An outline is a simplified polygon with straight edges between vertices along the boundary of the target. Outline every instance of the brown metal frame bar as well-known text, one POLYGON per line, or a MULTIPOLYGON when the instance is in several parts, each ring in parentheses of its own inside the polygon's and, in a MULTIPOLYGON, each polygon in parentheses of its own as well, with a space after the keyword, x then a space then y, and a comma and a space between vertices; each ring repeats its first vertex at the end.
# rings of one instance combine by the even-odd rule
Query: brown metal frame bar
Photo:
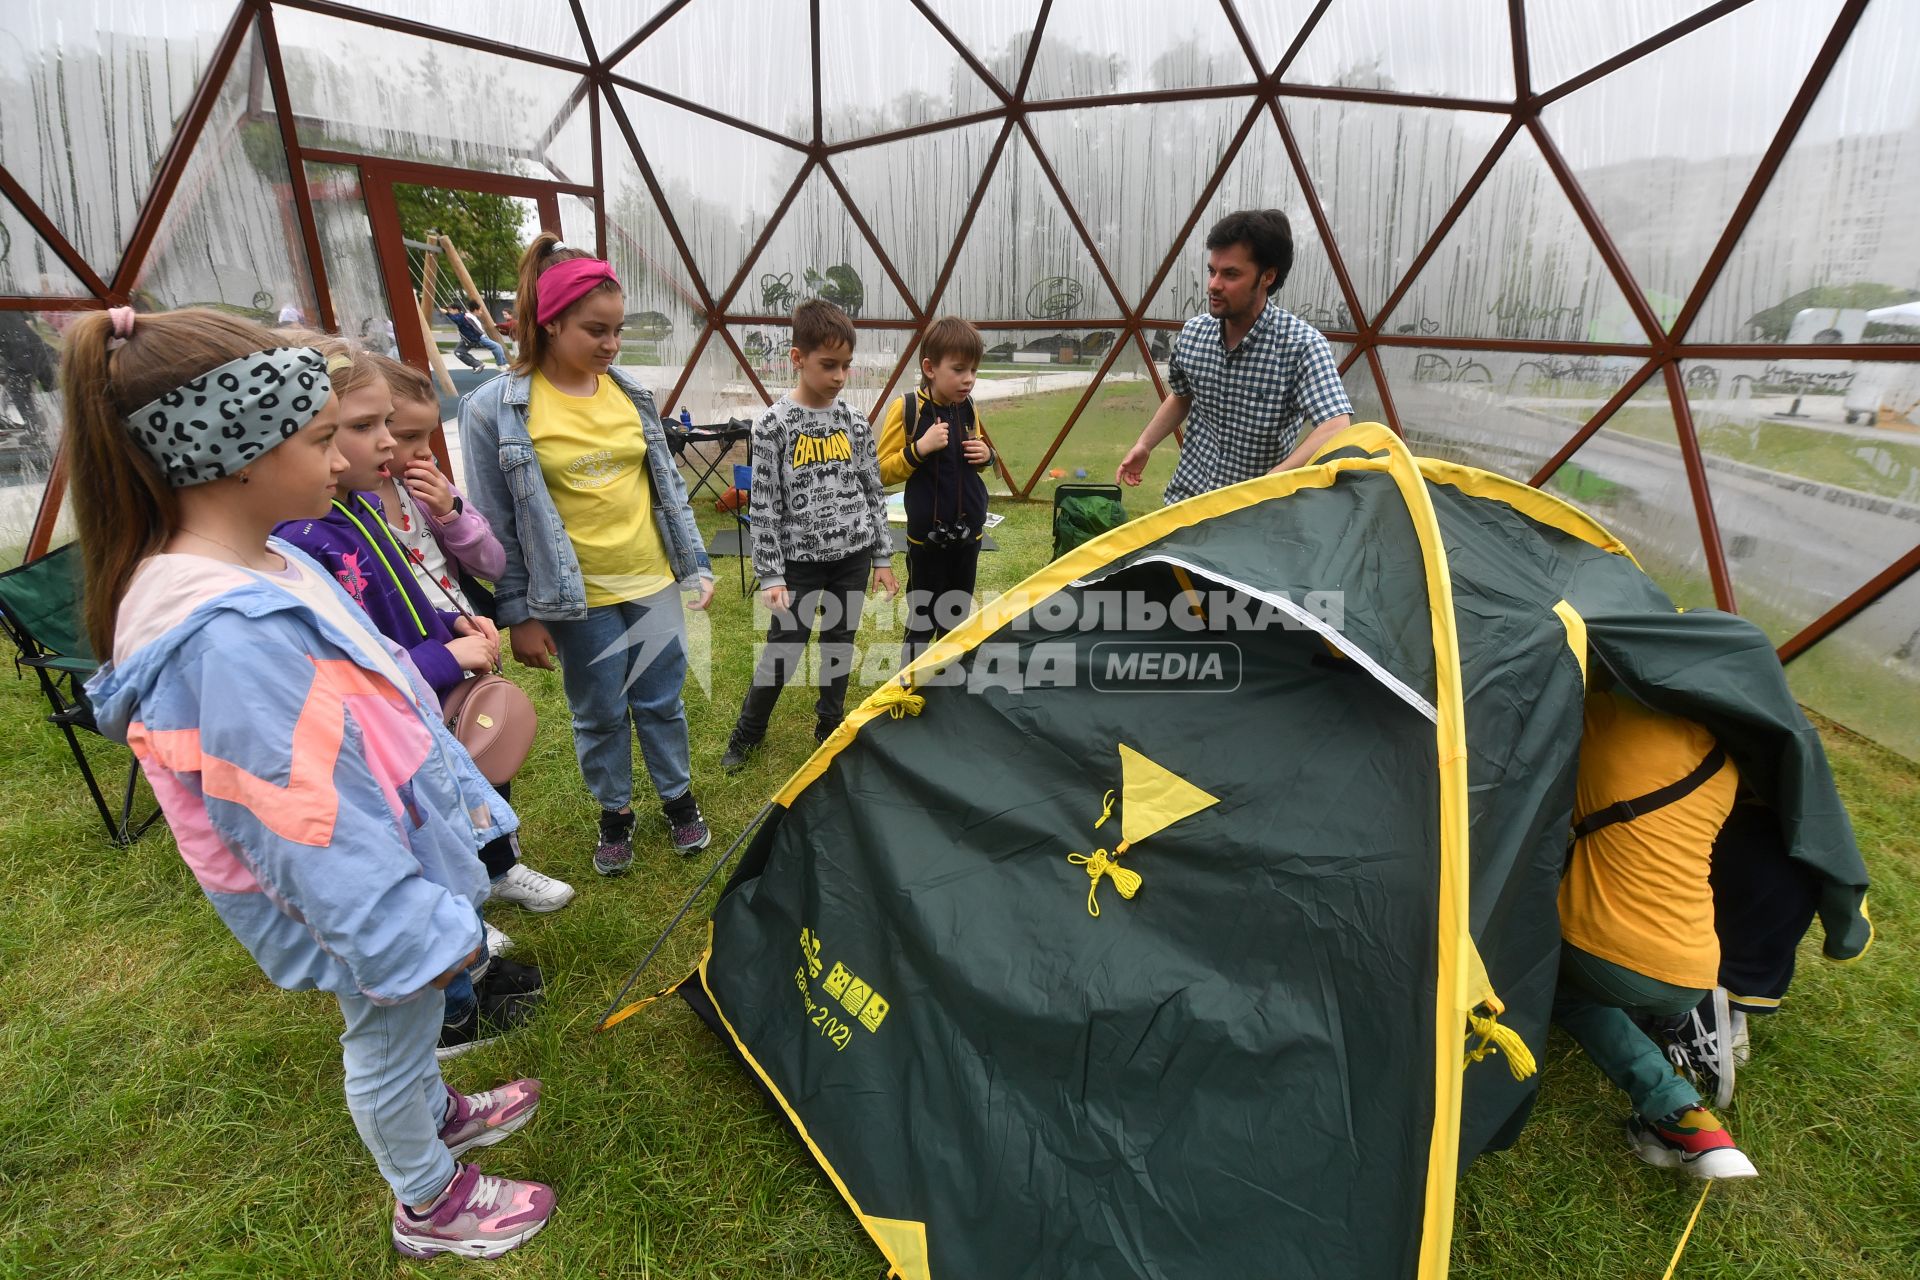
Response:
POLYGON ((955 51, 980 80, 1006 103, 1011 104, 1013 100, 1011 93, 999 80, 976 56, 973 52, 930 7, 926 0, 909 0, 913 5, 955 51))
POLYGON ((1782 664, 1789 663, 1910 578, 1920 569, 1920 544, 1916 546, 1835 605, 1779 647, 1777 653, 1782 664))
POLYGON ((1379 347, 1375 345, 1366 345, 1363 350, 1375 384, 1375 389, 1381 400, 1382 408, 1387 420, 1386 425, 1398 436, 1404 438, 1405 434, 1379 355, 1379 347))
MULTIPOLYGON (((92 268, 4 166, 0 166, 0 192, 18 211, 34 230, 41 240, 97 299, 104 301, 113 297, 111 288, 92 268)), ((0 299, 1 307, 12 299, 0 299)))
POLYGON ((105 300, 95 297, 0 295, 0 311, 77 311, 101 309, 109 305, 105 300))
POLYGON ((1369 322, 1365 316, 1358 317, 1370 333, 1385 338, 1382 328, 1453 228, 1522 127, 1521 121, 1516 115, 1496 138, 1438 223, 1398 284, 1391 290, 1376 316, 1369 322))
POLYGON ((173 194, 187 168, 206 123, 220 95, 238 52, 256 29, 254 5, 243 2, 237 6, 216 47, 215 52, 159 165, 134 229, 116 269, 108 294, 116 302, 124 301, 137 279, 153 240, 171 204, 173 194))
POLYGON ((793 180, 759 234, 743 256, 741 263, 726 289, 716 300, 716 311, 725 323, 728 307, 744 284, 754 265, 818 162, 811 156, 801 164, 793 180))
POLYGON ((1346 268, 1343 255, 1337 243, 1315 186, 1305 166, 1304 158, 1284 113, 1276 99, 1269 102, 1270 110, 1278 128, 1283 146, 1335 275, 1336 281, 1350 316, 1364 329, 1367 323, 1365 314, 1346 268))
POLYGON ((825 154, 834 155, 982 123, 1004 121, 1009 117, 1009 111, 1004 108, 994 108, 904 127, 885 132, 827 144, 821 149, 825 154))
POLYGON ((655 174, 640 145, 636 134, 617 93, 606 92, 605 101, 626 144, 657 211, 699 297, 700 311, 709 316, 716 310, 712 294, 701 273, 655 174))
POLYGON ((323 148, 304 148, 303 157, 316 162, 357 166, 369 170, 378 170, 395 181, 407 184, 534 198, 545 192, 593 197, 595 189, 591 184, 562 182, 551 179, 530 178, 478 169, 465 169, 426 162, 395 159, 367 153, 346 152, 323 148))
POLYGON ((361 191, 374 236, 376 257, 389 303, 389 311, 395 322, 395 340, 403 359, 423 371, 431 368, 430 358, 417 316, 422 302, 415 293, 391 180, 376 172, 362 170, 360 176, 361 191))
POLYGON ((1052 442, 1045 452, 1026 483, 1017 493, 1022 498, 1029 497, 1057 452, 1108 373, 1125 344, 1124 335, 1109 346, 1105 357, 1052 442))
POLYGON ((1753 2, 1753 0, 1720 0, 1713 4, 1637 43, 1559 84, 1532 96, 1531 105, 1535 110, 1539 110, 1697 30, 1753 2))
POLYGON ((811 154, 813 149, 808 143, 693 101, 653 87, 616 73, 602 72, 608 82, 636 93, 726 125, 730 127, 791 149, 811 154))
POLYGON ((1000 157, 1013 130, 1013 125, 1010 117, 1004 124, 984 165, 979 179, 958 227, 953 244, 928 296, 925 306, 926 315, 936 314, 953 271, 962 252, 985 194, 997 170, 1000 157))
POLYGON ((1589 418, 1527 482, 1532 487, 1539 488, 1587 442, 1622 407, 1644 386, 1661 367, 1661 361, 1653 360, 1643 366, 1623 384, 1607 402, 1589 418))
POLYGON ((662 403, 662 411, 670 411, 678 402, 715 330, 715 321, 710 316, 691 350, 679 377, 670 390, 668 397, 662 403))
POLYGON ((1666 332, 1651 307, 1626 261, 1537 114, 1526 117, 1526 125, 1541 155, 1572 206, 1632 312, 1652 343, 1658 346, 1667 344, 1666 332))
POLYGON ((854 200, 828 159, 823 156, 818 163, 854 224, 875 254, 883 269, 910 313, 913 322, 917 323, 926 321, 926 315, 922 310, 854 200))
POLYGON ((637 46, 656 32, 659 28, 687 5, 691 0, 673 0, 644 24, 630 37, 617 46, 599 62, 600 68, 609 69, 630 54, 637 46))
POLYGON ((718 327, 717 332, 756 391, 761 397, 764 403, 772 405, 774 398, 762 382, 728 327, 723 325, 718 327))
MULTIPOLYGON (((1015 117, 1015 122, 1072 226, 1091 255, 1092 260, 1111 296, 1124 313, 1129 310, 1123 291, 1081 218, 1064 186, 1033 132, 1026 116, 1022 114, 1015 117)), ((1007 163, 1004 154, 1001 163, 1007 163)))
POLYGON ((424 39, 437 43, 467 48, 510 59, 583 74, 588 72, 590 66, 577 60, 471 35, 455 29, 440 27, 330 0, 242 0, 250 4, 273 4, 424 39))
POLYGON ((1675 343, 1683 341, 1771 183, 1805 119, 1813 107, 1865 9, 1868 0, 1846 0, 1825 43, 1813 61, 1800 88, 1728 221, 1728 226, 1710 254, 1693 289, 1670 329, 1675 343))
POLYGON ((1717 605, 1726 612, 1738 613, 1731 575, 1720 536, 1703 457, 1699 446, 1678 360, 1669 360, 1663 366, 1686 476, 1691 493, 1717 605))
POLYGON ((267 82, 273 101, 284 151, 294 203, 321 327, 330 332, 337 328, 326 268, 302 152, 293 119, 288 87, 271 4, 262 2, 257 6, 262 58, 267 82))
POLYGON ((595 190, 594 205, 594 224, 595 256, 604 260, 607 256, 606 229, 606 205, 604 181, 603 146, 600 100, 601 88, 597 81, 590 83, 589 100, 592 158, 592 179, 595 190))
POLYGON ((1333 0, 1320 0, 1315 8, 1306 18, 1287 49, 1265 78, 1277 83, 1291 67, 1333 0))
POLYGON ((1158 293, 1224 178, 1241 151, 1266 106, 1266 99, 1260 99, 1253 103, 1191 211, 1172 241, 1167 254, 1145 288, 1131 315, 1137 326, 1143 318, 1146 310, 1158 293))

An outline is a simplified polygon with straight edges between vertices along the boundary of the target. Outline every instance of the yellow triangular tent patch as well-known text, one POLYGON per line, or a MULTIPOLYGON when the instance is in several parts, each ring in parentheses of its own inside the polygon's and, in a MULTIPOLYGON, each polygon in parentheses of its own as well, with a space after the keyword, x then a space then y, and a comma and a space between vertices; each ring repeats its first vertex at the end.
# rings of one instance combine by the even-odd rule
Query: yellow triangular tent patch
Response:
POLYGON ((1178 821, 1218 803, 1218 798, 1202 790, 1125 744, 1118 747, 1122 765, 1122 836, 1128 845, 1136 843, 1178 821))
POLYGON ((891 1265, 889 1276, 905 1280, 932 1280, 924 1222, 861 1215, 862 1222, 870 1234, 881 1246, 891 1265))

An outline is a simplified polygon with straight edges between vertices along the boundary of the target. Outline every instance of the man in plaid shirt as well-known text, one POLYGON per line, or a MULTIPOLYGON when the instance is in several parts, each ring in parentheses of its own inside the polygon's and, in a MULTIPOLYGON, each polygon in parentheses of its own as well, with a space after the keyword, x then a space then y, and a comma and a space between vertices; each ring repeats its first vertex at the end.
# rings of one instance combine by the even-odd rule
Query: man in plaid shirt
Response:
POLYGON ((1152 450, 1190 416, 1179 462, 1164 494, 1168 504, 1305 462, 1326 440, 1350 423, 1352 410, 1327 339, 1314 328, 1270 301, 1292 267, 1291 229, 1285 214, 1277 209, 1233 212, 1213 227, 1207 237, 1209 314, 1188 320, 1175 344, 1168 374, 1170 393, 1118 467, 1116 479, 1127 486, 1138 486, 1152 450), (1315 424, 1302 440, 1302 425, 1315 424))

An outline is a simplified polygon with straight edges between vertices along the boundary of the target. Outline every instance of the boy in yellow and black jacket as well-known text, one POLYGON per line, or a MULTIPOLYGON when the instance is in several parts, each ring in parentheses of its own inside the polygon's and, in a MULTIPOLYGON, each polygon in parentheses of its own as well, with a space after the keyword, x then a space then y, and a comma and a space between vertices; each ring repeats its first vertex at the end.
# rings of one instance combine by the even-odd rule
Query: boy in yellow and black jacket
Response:
POLYGON ((978 560, 989 500, 982 474, 996 459, 970 395, 985 348, 978 330, 964 320, 949 316, 936 319, 922 338, 921 387, 889 404, 877 449, 883 485, 905 484, 908 544, 907 613, 903 654, 908 662, 933 641, 946 634, 972 611, 978 560))

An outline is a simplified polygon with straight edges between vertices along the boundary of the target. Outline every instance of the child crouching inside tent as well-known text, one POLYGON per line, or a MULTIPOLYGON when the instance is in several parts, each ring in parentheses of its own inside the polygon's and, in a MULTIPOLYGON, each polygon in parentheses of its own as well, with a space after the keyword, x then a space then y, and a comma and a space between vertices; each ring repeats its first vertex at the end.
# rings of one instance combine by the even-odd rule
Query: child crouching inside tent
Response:
POLYGON ((1586 700, 1578 776, 1574 847, 1559 896, 1563 943, 1553 1016, 1609 1078, 1629 1095, 1634 1109, 1628 1125, 1636 1156, 1702 1178, 1752 1178, 1758 1172, 1689 1081, 1679 1073, 1631 1015, 1669 1017, 1691 1012, 1716 985, 1719 957, 1709 870, 1715 841, 1732 808, 1738 773, 1710 732, 1698 724, 1650 708, 1597 678, 1586 700))

